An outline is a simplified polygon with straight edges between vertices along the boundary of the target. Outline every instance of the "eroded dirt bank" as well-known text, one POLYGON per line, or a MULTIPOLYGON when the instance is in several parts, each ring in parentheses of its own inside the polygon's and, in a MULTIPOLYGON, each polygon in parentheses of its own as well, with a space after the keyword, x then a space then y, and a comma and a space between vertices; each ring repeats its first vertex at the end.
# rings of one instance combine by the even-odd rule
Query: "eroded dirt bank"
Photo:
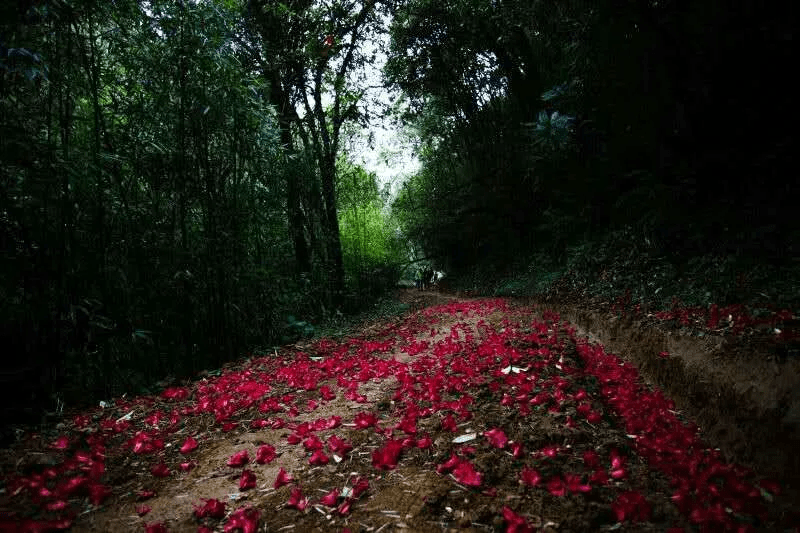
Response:
POLYGON ((639 320, 572 304, 535 301, 526 301, 537 313, 547 309, 560 313, 563 318, 576 325, 580 333, 603 344, 607 349, 635 365, 644 379, 661 389, 701 427, 705 439, 720 447, 727 459, 750 465, 781 480, 794 490, 800 488, 800 362, 798 358, 779 359, 767 336, 722 336, 710 334, 697 335, 648 320, 639 320))
MULTIPOLYGON (((223 531, 531 531, 792 531, 798 524, 795 495, 760 471, 737 465, 708 446, 713 436, 667 396, 642 381, 635 367, 619 359, 609 347, 587 341, 578 328, 546 309, 499 299, 462 299, 440 294, 408 291, 401 294, 412 310, 398 320, 365 325, 360 336, 338 340, 325 339, 247 358, 151 397, 117 399, 111 407, 73 414, 58 427, 28 436, 16 446, 0 453, 4 482, 0 498, 0 531, 41 531, 70 528, 74 531, 223 531)), ((677 356, 659 360, 676 365, 677 356)), ((597 323, 602 336, 611 331, 597 323)))

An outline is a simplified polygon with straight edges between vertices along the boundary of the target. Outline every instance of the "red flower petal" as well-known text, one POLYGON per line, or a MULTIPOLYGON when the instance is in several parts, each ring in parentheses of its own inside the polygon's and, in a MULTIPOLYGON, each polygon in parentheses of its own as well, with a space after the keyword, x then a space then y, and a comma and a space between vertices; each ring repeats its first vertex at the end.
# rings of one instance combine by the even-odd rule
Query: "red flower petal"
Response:
POLYGON ((47 511, 55 512, 63 510, 67 508, 68 504, 65 500, 57 500, 49 502, 46 506, 47 511))
POLYGON ((321 450, 317 448, 312 454, 309 459, 309 463, 313 465, 323 465, 328 464, 330 460, 328 456, 321 450))
POLYGON ((348 453, 352 448, 351 444, 335 435, 331 435, 328 440, 327 446, 331 451, 340 455, 344 455, 348 453))
POLYGON ((153 466, 150 470, 152 475, 156 477, 166 477, 170 475, 170 471, 166 464, 162 463, 153 466))
POLYGON ((189 394, 188 389, 184 388, 175 387, 173 388, 167 388, 162 392, 161 397, 165 399, 169 399, 179 401, 188 398, 189 394))
POLYGON ((274 488, 277 489, 280 487, 292 482, 296 480, 290 475, 281 467, 274 483, 274 488))
POLYGON ((258 448, 256 455, 256 462, 260 464, 268 464, 274 460, 276 456, 276 451, 274 447, 268 444, 264 444, 258 448))
POLYGON ((241 467, 249 462, 249 455, 247 450, 242 450, 236 453, 231 457, 227 463, 228 466, 235 467, 241 467))
POLYGON ((260 512, 258 510, 251 508, 241 508, 234 512, 225 524, 224 529, 224 533, 230 533, 237 529, 241 529, 242 533, 256 533, 260 516, 260 512))
POLYGON ((433 442, 430 436, 426 436, 416 440, 416 446, 420 449, 428 449, 432 446, 433 442))
POLYGON ((461 483, 465 485, 478 487, 482 482, 482 474, 476 471, 471 463, 467 461, 462 461, 453 469, 453 476, 461 483))
POLYGON ((504 506, 502 510, 503 517, 507 524, 506 533, 531 533, 535 531, 534 527, 529 526, 524 518, 517 514, 510 508, 508 506, 504 506))
POLYGON ((449 472, 459 464, 462 460, 454 453, 452 453, 449 459, 444 463, 437 465, 436 469, 437 473, 442 474, 449 472))
POLYGON ((353 500, 349 498, 343 502, 339 505, 336 511, 339 514, 343 516, 349 514, 353 500))
POLYGON ((373 426, 377 423, 377 417, 372 413, 360 412, 355 415, 354 422, 358 428, 363 429, 373 426))
POLYGON ((402 443, 396 440, 388 440, 384 446, 372 453, 372 463, 375 468, 388 470, 393 469, 397 466, 398 460, 403 448, 402 443))
POLYGON ((558 454, 560 450, 559 446, 553 445, 548 445, 541 449, 540 452, 543 455, 549 458, 555 458, 558 454))
POLYGON ((186 439, 180 449, 180 453, 186 454, 196 449, 198 445, 197 441, 191 436, 186 438, 186 439))
POLYGON ((483 434, 489 441, 491 445, 502 450, 508 442, 508 440, 503 430, 498 428, 494 428, 483 433, 483 434))
POLYGON ((453 432, 457 432, 457 426, 452 414, 448 413, 441 423, 441 428, 446 431, 453 432))
POLYGON ((330 507, 334 507, 337 503, 340 492, 338 489, 334 489, 328 493, 320 499, 320 503, 326 506, 330 507))
POLYGON ((592 450, 588 450, 583 453, 583 461, 587 467, 593 469, 598 467, 600 463, 598 454, 592 450))
MULTIPOLYGON (((90 500, 93 505, 100 505, 112 492, 110 487, 97 483, 92 483, 88 486, 90 494, 90 500)), ((167 474, 169 473, 167 470, 167 474)))
POLYGON ((515 442, 511 442, 510 445, 511 451, 514 458, 521 458, 523 455, 523 447, 521 443, 515 442))
POLYGON ((244 469, 241 475, 239 485, 240 490, 247 490, 256 487, 256 477, 255 473, 248 469, 244 469))
POLYGON ((409 435, 415 435, 417 432, 416 421, 416 417, 409 417, 407 416, 398 423, 397 428, 409 435))
POLYGON ((68 437, 61 435, 51 444, 51 448, 56 449, 63 450, 69 447, 69 441, 68 437))
POLYGON ((294 487, 291 492, 290 497, 286 505, 289 507, 295 508, 301 511, 305 509, 308 505, 308 499, 303 496, 302 490, 298 487, 294 487))
POLYGON ((634 522, 643 521, 647 521, 650 517, 651 510, 650 505, 642 495, 634 491, 628 491, 620 494, 612 505, 612 509, 614 512, 618 521, 621 522, 628 520, 634 522))
POLYGON ((250 426, 251 429, 262 429, 268 426, 269 426, 270 422, 269 422, 265 419, 255 419, 251 421, 250 426))
POLYGON ((207 499, 202 507, 195 506, 194 515, 199 518, 209 517, 219 519, 223 518, 225 516, 226 504, 223 502, 216 499, 207 499))
POLYGON ((333 429, 341 425, 341 417, 337 416, 333 416, 328 419, 323 418, 313 421, 313 429, 316 431, 321 431, 327 429, 333 429))
POLYGON ((542 476, 537 470, 524 466, 520 474, 520 478, 522 482, 526 485, 531 486, 535 486, 542 482, 542 476))
POLYGON ((564 478, 569 491, 574 493, 583 492, 589 492, 591 489, 590 485, 581 483, 581 476, 574 474, 565 474, 564 478))
POLYGON ((323 444, 321 440, 315 435, 311 435, 303 441, 303 445, 306 450, 318 450, 323 448, 323 444))
POLYGON ((352 487, 352 491, 351 498, 357 498, 364 492, 369 488, 369 481, 365 478, 359 476, 352 480, 351 481, 352 487))
POLYGON ((135 511, 140 517, 145 515, 149 513, 152 509, 150 506, 146 505, 140 505, 135 507, 135 511))
POLYGON ((552 495, 557 496, 565 496, 567 493, 566 487, 563 481, 560 477, 557 476, 550 479, 547 484, 547 489, 552 495))
POLYGON ((329 386, 325 385, 321 386, 319 389, 320 394, 324 400, 329 401, 335 399, 335 395, 331 390, 329 386))

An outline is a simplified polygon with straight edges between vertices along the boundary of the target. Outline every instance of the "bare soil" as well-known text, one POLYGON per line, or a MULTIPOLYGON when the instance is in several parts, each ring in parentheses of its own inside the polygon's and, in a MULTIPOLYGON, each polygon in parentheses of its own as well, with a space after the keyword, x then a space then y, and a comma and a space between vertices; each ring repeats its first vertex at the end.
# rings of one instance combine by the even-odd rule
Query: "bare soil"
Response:
POLYGON ((544 531, 799 531, 797 398, 798 361, 775 362, 754 340, 686 336, 655 324, 621 320, 600 311, 565 304, 469 299, 427 291, 403 290, 396 295, 412 309, 394 321, 365 324, 358 337, 290 346, 229 364, 219 373, 181 384, 184 395, 118 399, 110 406, 68 416, 56 428, 28 435, 0 455, 4 483, 0 497, 0 531, 200 531, 524 531, 528 528, 544 531), (637 394, 646 396, 662 389, 675 405, 665 414, 682 428, 698 427, 695 457, 702 458, 687 479, 702 478, 705 484, 681 485, 641 451, 648 434, 630 434, 631 424, 605 394, 606 382, 591 373, 582 353, 600 344, 619 357, 621 369, 638 368, 637 394), (197 516, 208 501, 226 504, 220 516, 197 516), (254 461, 258 448, 272 445, 276 457, 262 464, 254 461), (353 449, 333 451, 330 437, 342 438, 353 449), (255 475, 255 486, 241 488, 244 469, 255 475), (229 467, 232 456, 247 450, 248 462, 229 467), (189 435, 199 443, 195 451, 179 452, 189 435), (236 522, 243 512, 257 512, 258 520, 236 522), (152 472, 155 465, 164 465, 170 473, 160 478, 152 472), (281 470, 294 480, 276 487, 281 470), (366 414, 374 415, 377 425, 359 424, 366 414), (209 409, 197 408, 209 397, 209 409), (323 501, 335 489, 340 496, 323 501), (691 495, 688 503, 675 494, 691 495))

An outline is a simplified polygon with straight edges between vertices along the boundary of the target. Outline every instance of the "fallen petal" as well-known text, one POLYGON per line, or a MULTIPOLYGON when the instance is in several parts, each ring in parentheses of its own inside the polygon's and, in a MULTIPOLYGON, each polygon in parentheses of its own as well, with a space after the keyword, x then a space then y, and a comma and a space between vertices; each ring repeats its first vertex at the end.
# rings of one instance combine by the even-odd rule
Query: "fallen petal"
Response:
POLYGON ((332 507, 336 505, 340 493, 339 489, 334 489, 328 493, 319 500, 324 506, 332 507))
POLYGON ((166 464, 161 463, 152 467, 150 471, 153 476, 158 477, 166 477, 170 475, 170 471, 166 464))
POLYGON ((268 444, 264 444, 258 448, 256 455, 256 462, 260 464, 268 464, 274 460, 276 456, 276 451, 274 447, 268 444))
POLYGON ((199 518, 209 517, 219 519, 223 518, 225 515, 226 504, 223 502, 216 499, 207 499, 202 507, 195 506, 194 515, 199 518))
POLYGON ((242 473, 240 479, 239 486, 240 490, 247 490, 256 487, 256 477, 255 473, 248 469, 244 469, 242 473))
POLYGON ((498 428, 494 428, 483 433, 483 434, 489 441, 491 445, 502 450, 508 442, 508 439, 503 430, 498 428))
POLYGON ((290 497, 286 505, 289 507, 295 508, 301 511, 305 509, 308 505, 308 499, 303 496, 302 490, 298 487, 294 487, 291 492, 290 497))
POLYGON ((279 472, 273 485, 275 489, 279 489, 278 488, 294 481, 295 481, 293 477, 286 472, 283 468, 280 468, 279 472))
POLYGON ((231 457, 227 463, 228 466, 235 467, 241 467, 249 462, 249 455, 247 450, 243 450, 236 453, 231 457))
POLYGON ((257 510, 250 507, 239 509, 233 513, 224 526, 224 533, 230 533, 239 528, 244 533, 256 533, 260 516, 260 512, 257 510))
POLYGON ((193 437, 189 436, 186 439, 180 449, 180 453, 186 454, 194 450, 198 447, 198 443, 193 437))

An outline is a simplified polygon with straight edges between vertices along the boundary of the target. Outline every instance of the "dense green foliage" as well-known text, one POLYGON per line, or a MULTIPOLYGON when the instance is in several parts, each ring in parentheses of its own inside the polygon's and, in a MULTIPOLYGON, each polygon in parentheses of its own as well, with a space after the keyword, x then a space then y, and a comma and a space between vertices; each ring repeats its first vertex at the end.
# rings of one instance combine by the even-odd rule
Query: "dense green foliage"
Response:
MULTIPOLYGON (((378 195, 349 199, 339 215, 335 190, 340 127, 359 118, 359 102, 350 78, 363 66, 359 45, 376 24, 375 2, 324 5, 313 2, 240 2, 54 0, 5 4, 0 15, 0 248, 2 255, 0 345, 6 358, 0 379, 4 393, 0 403, 10 416, 21 407, 30 412, 144 390, 158 379, 213 368, 253 346, 266 346, 315 331, 313 326, 343 308, 356 310, 364 295, 373 298, 394 282, 398 249, 378 195), (379 281, 363 279, 376 269, 386 273, 379 281), (326 48, 324 35, 335 32, 336 42, 326 48), (343 256, 338 223, 345 223, 343 256)), ((349 174, 372 180, 356 167, 348 167, 349 174)))
POLYGON ((337 173, 339 181, 337 189, 338 193, 339 217, 345 272, 351 286, 357 287, 359 299, 373 298, 381 294, 386 286, 393 285, 400 276, 400 266, 407 258, 407 251, 397 223, 383 211, 388 194, 381 194, 375 176, 356 166, 351 165, 345 159, 340 159, 337 173))
MULTIPOLYGON (((681 295, 694 299, 734 297, 735 289, 720 282, 741 275, 751 278, 798 269, 797 186, 789 165, 795 139, 786 113, 793 99, 783 71, 788 62, 793 23, 789 6, 748 2, 735 6, 716 0, 692 2, 580 2, 449 0, 410 0, 399 5, 391 28, 392 46, 385 74, 410 99, 406 118, 419 136, 422 170, 403 188, 394 206, 405 232, 466 287, 470 276, 500 283, 508 270, 526 276, 527 293, 542 290, 567 274, 576 286, 593 285, 603 273, 625 265, 647 270, 651 260, 670 272, 663 275, 681 295), (707 282, 697 281, 689 296, 678 285, 706 269, 707 282), (631 255, 643 261, 620 260, 631 255)), ((781 299, 798 298, 797 283, 778 283, 781 299)), ((664 285, 641 282, 642 295, 664 285)))
POLYGON ((767 296, 775 301, 797 298, 797 189, 788 165, 795 143, 787 113, 793 96, 781 70, 788 64, 793 21, 788 7, 747 2, 734 9, 720 0, 598 3, 515 0, 214 0, 22 1, 0 7, 0 249, 2 253, 0 344, 10 363, 2 369, 3 409, 51 407, 142 390, 158 379, 216 366, 251 347, 290 341, 375 300, 406 271, 431 263, 465 285, 490 280, 499 293, 537 292, 559 282, 609 294, 620 288, 699 301, 740 298, 738 285, 784 275, 767 296), (391 39, 384 81, 404 95, 392 104, 418 144, 421 169, 400 189, 388 214, 389 193, 344 153, 346 137, 378 114, 365 96, 377 82, 365 75, 377 52, 371 42, 387 30, 391 39))

